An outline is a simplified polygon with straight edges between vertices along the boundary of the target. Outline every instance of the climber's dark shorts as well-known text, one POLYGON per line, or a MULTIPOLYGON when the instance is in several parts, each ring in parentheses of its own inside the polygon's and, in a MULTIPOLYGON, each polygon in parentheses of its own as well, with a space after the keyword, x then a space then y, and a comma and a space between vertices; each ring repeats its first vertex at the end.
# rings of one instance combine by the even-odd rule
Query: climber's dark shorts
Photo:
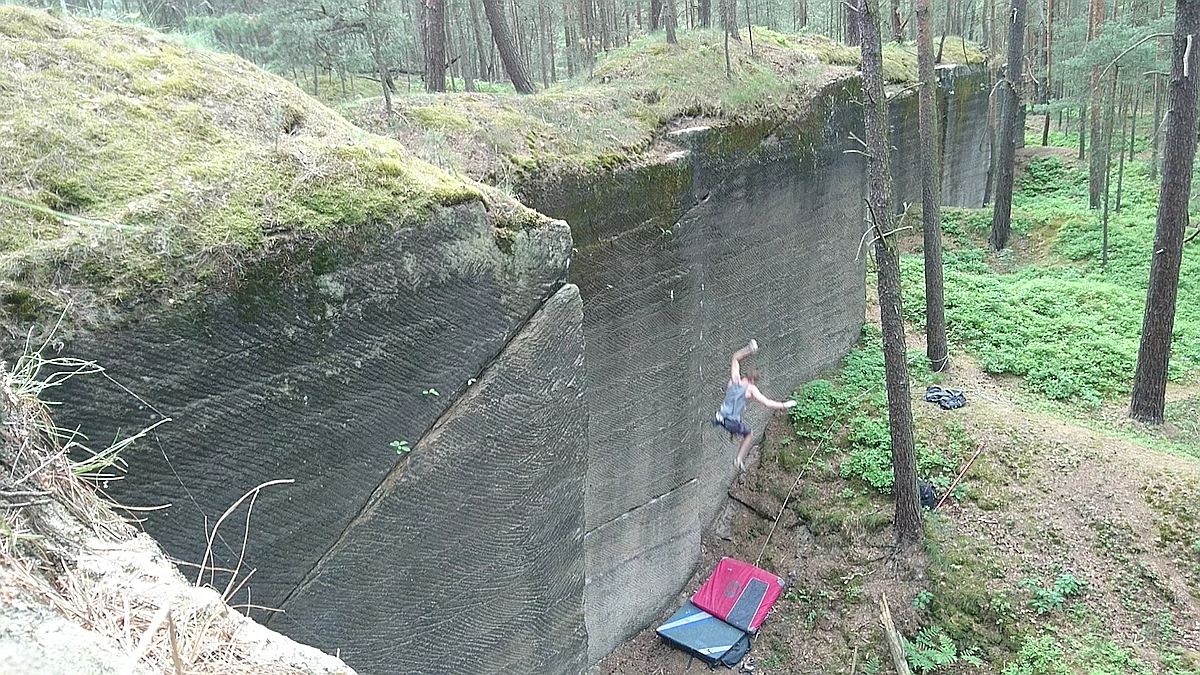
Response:
POLYGON ((743 436, 749 436, 752 432, 750 427, 740 420, 723 419, 715 416, 711 421, 713 425, 722 427, 732 434, 743 436))

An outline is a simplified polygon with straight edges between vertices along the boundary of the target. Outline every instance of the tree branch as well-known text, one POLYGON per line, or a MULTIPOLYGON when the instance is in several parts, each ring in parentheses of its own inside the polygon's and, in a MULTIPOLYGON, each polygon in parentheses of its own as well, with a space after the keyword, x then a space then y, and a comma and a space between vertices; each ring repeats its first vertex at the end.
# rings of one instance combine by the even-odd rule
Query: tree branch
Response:
MULTIPOLYGON (((1127 54, 1142 44, 1152 39, 1161 38, 1168 38, 1173 36, 1169 33, 1158 33, 1146 36, 1135 43, 1126 49, 1108 63, 1099 73, 1097 80, 1101 80, 1108 69, 1114 66, 1122 58, 1127 54)), ((1095 93, 1095 87, 1093 87, 1091 92, 1095 93)))

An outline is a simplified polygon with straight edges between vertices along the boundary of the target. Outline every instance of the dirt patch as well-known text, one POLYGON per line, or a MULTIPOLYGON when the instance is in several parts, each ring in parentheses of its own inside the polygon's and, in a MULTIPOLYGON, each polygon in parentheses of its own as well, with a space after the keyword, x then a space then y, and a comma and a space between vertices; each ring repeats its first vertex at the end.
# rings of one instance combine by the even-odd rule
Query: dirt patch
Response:
POLYGON ((1019 176, 1023 175, 1031 162, 1035 159, 1046 157, 1056 157, 1060 159, 1065 167, 1072 168, 1081 165, 1084 161, 1077 158, 1078 154, 1076 149, 1054 146, 1027 145, 1017 149, 1014 158, 1014 175, 1019 176))

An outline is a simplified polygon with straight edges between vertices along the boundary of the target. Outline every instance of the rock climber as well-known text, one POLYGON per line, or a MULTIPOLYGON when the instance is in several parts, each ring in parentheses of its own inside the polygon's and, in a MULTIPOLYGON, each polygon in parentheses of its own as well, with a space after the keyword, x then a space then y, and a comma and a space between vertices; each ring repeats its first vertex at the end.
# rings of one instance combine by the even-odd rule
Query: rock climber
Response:
POLYGON ((747 400, 752 398, 769 409, 786 409, 797 405, 795 400, 777 401, 764 396, 756 385, 760 375, 756 370, 748 369, 743 375, 740 371, 740 359, 758 352, 756 340, 751 340, 748 345, 733 354, 731 362, 731 375, 722 404, 712 421, 714 425, 721 426, 729 432, 732 438, 740 435, 742 439, 734 463, 741 471, 745 471, 745 460, 752 443, 752 431, 742 419, 747 400))

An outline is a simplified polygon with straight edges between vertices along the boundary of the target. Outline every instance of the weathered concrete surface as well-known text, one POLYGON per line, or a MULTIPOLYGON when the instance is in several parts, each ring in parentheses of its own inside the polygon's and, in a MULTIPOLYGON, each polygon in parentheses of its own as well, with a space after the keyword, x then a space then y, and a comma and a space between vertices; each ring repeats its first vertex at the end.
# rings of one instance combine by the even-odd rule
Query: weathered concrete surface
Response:
MULTIPOLYGON (((132 506, 173 505, 167 510, 146 512, 146 526, 173 556, 196 564, 204 558, 206 533, 225 509, 260 483, 281 478, 296 482, 264 489, 254 502, 241 574, 252 571, 249 600, 259 606, 281 608, 302 582, 327 588, 360 589, 382 581, 375 568, 316 569, 353 522, 356 536, 380 542, 373 552, 382 561, 400 560, 408 553, 384 546, 388 533, 371 533, 360 515, 377 489, 406 459, 388 446, 395 440, 416 445, 531 317, 564 284, 571 237, 565 223, 550 221, 517 233, 506 253, 497 246, 494 223, 478 203, 442 209, 422 228, 401 230, 365 250, 303 251, 287 263, 312 265, 306 273, 280 280, 269 270, 253 271, 248 285, 236 295, 208 298, 203 304, 114 332, 73 341, 67 350, 104 364, 112 378, 140 396, 144 404, 101 377, 73 379, 60 424, 82 427, 100 448, 119 432, 139 429, 164 416, 173 418, 124 455, 133 471, 108 488, 116 500, 132 506)), ((342 639, 356 647, 377 642, 443 644, 443 632, 431 629, 415 636, 401 633, 402 620, 352 621, 365 608, 344 606, 325 615, 301 612, 284 627, 291 637, 336 651, 342 639), (351 635, 351 626, 370 635, 351 635)), ((471 559, 482 552, 459 547, 458 532, 476 521, 499 528, 496 514, 489 510, 461 512, 441 530, 430 530, 421 545, 471 559)), ((238 564, 248 501, 227 520, 213 542, 213 564, 230 569, 238 564)), ((548 520, 544 509, 507 511, 506 529, 548 520)), ((492 503, 530 501, 525 487, 498 482, 492 503)), ((553 500, 568 519, 580 517, 576 506, 553 500)), ((429 513, 459 508, 458 504, 428 503, 429 513)), ((544 484, 547 495, 578 487, 544 484)), ((569 579, 553 584, 559 596, 570 591, 569 579)), ((500 438, 514 430, 505 426, 488 431, 500 438)), ((445 556, 426 560, 438 570, 445 556)), ((485 560, 498 572, 500 559, 485 560)), ((370 672, 414 672, 372 668, 370 672)), ((477 580, 493 590, 491 578, 477 580)), ((578 564, 562 572, 577 575, 578 564)))
POLYGON ((943 157, 943 177, 942 204, 949 206, 977 208, 983 204, 990 162, 989 127, 989 83, 986 75, 980 74, 969 77, 957 76, 954 68, 939 68, 938 73, 944 95, 944 105, 938 109, 942 111, 943 157))
MULTIPOLYGON (((938 66, 937 73, 940 86, 937 93, 943 169, 941 203, 946 206, 979 208, 983 202, 990 156, 988 117, 988 83, 986 75, 960 66, 938 66)), ((891 158, 894 197, 897 212, 902 212, 905 206, 918 204, 921 199, 921 177, 919 161, 918 97, 914 94, 892 99, 889 105, 889 141, 894 149, 891 158)), ((913 212, 919 218, 919 209, 913 212)))
POLYGON ((282 608, 271 626, 313 630, 317 646, 340 647, 342 657, 369 673, 573 673, 584 669, 586 638, 583 620, 583 503, 586 442, 586 412, 581 301, 576 286, 566 285, 544 305, 498 357, 376 489, 370 501, 282 608))
MULTIPOLYGON (((861 109, 852 104, 859 82, 850 79, 827 88, 815 103, 811 117, 770 128, 723 130, 696 129, 677 131, 671 138, 684 149, 667 163, 564 185, 531 185, 521 197, 533 207, 571 223, 577 249, 570 275, 583 294, 589 385, 589 438, 586 522, 588 659, 592 664, 658 616, 695 571, 701 533, 721 507, 732 475, 735 447, 724 432, 708 424, 727 381, 729 355, 754 337, 763 349, 744 365, 764 371, 763 391, 779 399, 845 354, 859 336, 864 315, 864 166, 851 132, 861 136, 861 109)), ((915 96, 891 106, 898 207, 920 197, 915 96)), ((767 410, 752 405, 747 419, 753 429, 763 429, 767 410)), ((970 190, 957 190, 957 181, 972 179, 961 172, 948 178, 955 199, 972 199, 970 190)), ((963 120, 946 138, 959 145, 969 126, 963 120)), ((957 145, 946 145, 949 158, 974 151, 957 145)))
POLYGON ((84 673, 91 675, 148 675, 148 671, 139 667, 127 670, 128 654, 118 647, 115 640, 108 639, 67 620, 45 608, 8 599, 0 605, 0 675, 77 675, 84 673))
MULTIPOLYGON (((822 103, 819 132, 802 135, 795 129, 766 130, 756 145, 728 155, 723 150, 731 141, 714 132, 698 131, 676 137, 693 151, 677 160, 692 179, 678 182, 685 196, 661 195, 662 202, 682 205, 666 219, 648 204, 640 222, 628 224, 623 232, 580 246, 571 271, 584 296, 590 400, 587 512, 587 610, 590 662, 595 662, 655 617, 693 573, 702 530, 720 507, 733 472, 734 447, 724 433, 708 424, 728 377, 728 356, 755 336, 763 349, 747 366, 765 371, 764 391, 779 398, 842 355, 858 337, 864 310, 863 278, 865 257, 855 255, 861 230, 862 168, 859 156, 842 154, 847 133, 858 122, 855 110, 840 104, 847 91, 836 91, 822 103)), ((748 420, 753 428, 763 429, 766 411, 752 407, 748 420)), ((575 225, 578 215, 538 203, 575 225)), ((634 203, 627 194, 611 194, 612 203, 634 203)), ((590 232, 607 233, 604 225, 590 225, 590 232)))

